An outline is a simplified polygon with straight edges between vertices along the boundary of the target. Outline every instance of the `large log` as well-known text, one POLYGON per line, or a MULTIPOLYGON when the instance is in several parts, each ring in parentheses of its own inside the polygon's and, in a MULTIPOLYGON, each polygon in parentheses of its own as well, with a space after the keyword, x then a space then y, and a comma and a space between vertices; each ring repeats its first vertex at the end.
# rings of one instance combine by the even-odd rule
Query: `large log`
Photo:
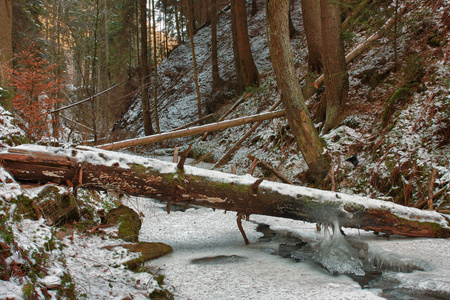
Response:
POLYGON ((0 153, 1 164, 18 180, 50 181, 93 189, 113 190, 132 195, 147 197, 165 201, 199 205, 216 209, 229 210, 248 215, 257 214, 323 223, 329 223, 337 219, 342 226, 409 236, 428 237, 450 237, 450 226, 449 219, 440 213, 407 207, 384 201, 274 182, 263 181, 249 175, 241 176, 187 166, 179 170, 176 164, 147 158, 91 148, 64 149, 31 145, 22 145, 0 153))

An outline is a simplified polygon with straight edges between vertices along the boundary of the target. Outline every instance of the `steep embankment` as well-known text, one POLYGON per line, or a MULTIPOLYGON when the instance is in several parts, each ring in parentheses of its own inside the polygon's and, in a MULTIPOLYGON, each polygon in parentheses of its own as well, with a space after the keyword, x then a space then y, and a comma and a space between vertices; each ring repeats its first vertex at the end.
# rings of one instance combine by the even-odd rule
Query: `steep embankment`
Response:
MULTIPOLYGON (((324 188, 330 189, 335 185, 336 190, 388 199, 402 204, 425 207, 431 194, 435 208, 443 209, 450 204, 450 175, 448 158, 450 135, 448 83, 450 79, 448 66, 446 62, 448 33, 444 16, 448 0, 434 7, 426 6, 419 1, 408 2, 407 12, 399 19, 397 35, 387 32, 365 52, 348 65, 350 92, 339 127, 322 137, 333 157, 334 167, 334 178, 330 177, 324 188), (345 160, 355 154, 359 163, 355 166, 345 160), (398 62, 395 69, 394 41, 396 41, 398 62)), ((238 175, 247 172, 253 162, 246 157, 250 154, 269 163, 297 184, 304 184, 302 174, 306 167, 294 144, 286 121, 282 119, 264 122, 242 145, 221 169, 229 173, 235 164, 238 175)), ((161 130, 169 130, 196 120, 196 99, 192 73, 192 61, 189 46, 185 44, 178 47, 160 66, 159 106, 161 130)), ((222 98, 212 98, 211 91, 210 28, 205 26, 195 36, 196 52, 204 112, 214 111, 219 117, 232 103, 234 70, 230 26, 230 11, 220 12, 218 29, 220 74, 228 83, 224 86, 222 98)), ((247 90, 248 95, 246 99, 229 118, 257 113, 267 109, 280 98, 272 70, 267 45, 264 8, 261 0, 259 12, 249 20, 249 31, 254 57, 262 78, 260 87, 247 90)), ((393 14, 394 5, 387 3, 372 3, 356 18, 344 32, 347 53, 362 43, 372 34, 378 31, 393 14)), ((211 152, 207 160, 217 162, 252 125, 245 125, 218 132, 210 136, 207 141, 195 143, 192 152, 196 158, 211 152)), ((291 42, 296 67, 300 78, 306 71, 306 50, 300 5, 296 3, 292 11, 293 22, 298 32, 291 42)), ((142 127, 140 102, 138 98, 121 123, 126 132, 132 132, 142 135, 142 127)), ((165 150, 156 152, 170 155, 174 146, 185 146, 191 139, 183 139, 164 144, 165 150)), ((322 89, 319 94, 307 101, 313 119, 322 89)), ((141 149, 148 154, 155 154, 154 146, 141 149)), ((254 175, 274 177, 257 169, 254 175)))

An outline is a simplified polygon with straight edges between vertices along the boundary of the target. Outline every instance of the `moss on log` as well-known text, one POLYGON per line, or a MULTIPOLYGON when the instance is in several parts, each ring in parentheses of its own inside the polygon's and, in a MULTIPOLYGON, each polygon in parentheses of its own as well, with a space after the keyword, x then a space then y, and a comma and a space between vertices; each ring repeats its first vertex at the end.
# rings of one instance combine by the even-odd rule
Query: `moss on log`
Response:
POLYGON ((93 189, 113 190, 132 195, 179 203, 193 204, 211 208, 235 211, 246 215, 257 214, 322 223, 329 223, 337 219, 342 226, 409 236, 428 237, 450 237, 449 220, 442 214, 431 211, 424 211, 384 201, 274 182, 262 181, 255 190, 252 186, 258 179, 249 175, 241 176, 187 166, 181 170, 173 163, 92 148, 85 148, 64 150, 60 148, 29 146, 20 146, 21 154, 7 152, 0 153, 3 166, 18 180, 52 181, 64 184, 70 182, 75 186, 93 189), (71 162, 59 168, 54 164, 50 165, 44 162, 39 162, 39 157, 45 157, 50 155, 61 161, 65 159, 71 162), (50 167, 53 175, 48 177, 47 171, 50 167), (25 164, 27 172, 21 169, 25 164), (19 155, 23 155, 24 163, 19 155))

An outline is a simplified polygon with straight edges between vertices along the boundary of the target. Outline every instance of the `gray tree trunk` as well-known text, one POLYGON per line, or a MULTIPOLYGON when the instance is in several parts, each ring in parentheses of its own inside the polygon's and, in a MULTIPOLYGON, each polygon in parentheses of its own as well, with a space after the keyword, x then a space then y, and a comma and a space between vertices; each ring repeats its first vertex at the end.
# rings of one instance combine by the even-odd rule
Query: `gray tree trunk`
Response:
POLYGON ((341 30, 341 23, 340 4, 327 0, 320 0, 321 14, 322 48, 322 53, 324 64, 325 85, 326 105, 326 117, 323 129, 324 134, 337 126, 343 113, 342 109, 348 97, 349 84, 346 63, 344 45, 341 30))
POLYGON ((322 42, 320 1, 314 0, 303 0, 301 1, 303 17, 303 23, 307 42, 308 54, 308 74, 306 78, 306 85, 304 91, 304 96, 306 100, 313 95, 316 91, 314 84, 315 79, 323 72, 322 49, 322 42))
POLYGON ((319 139, 318 134, 309 116, 300 88, 294 67, 293 58, 290 44, 288 15, 289 11, 289 0, 270 1, 269 14, 271 59, 276 76, 278 87, 281 89, 283 102, 290 127, 302 154, 309 168, 309 176, 312 181, 320 181, 325 178, 330 168, 331 158, 324 149, 319 139))
POLYGON ((150 135, 154 134, 151 117, 151 113, 149 103, 149 82, 150 82, 148 74, 148 51, 147 28, 147 0, 140 0, 140 14, 141 36, 141 90, 143 115, 144 125, 144 131, 145 135, 150 135))
POLYGON ((236 28, 237 42, 237 46, 239 53, 239 63, 245 87, 254 86, 259 86, 259 73, 254 62, 251 50, 248 33, 247 17, 246 10, 246 4, 245 0, 232 0, 232 14, 235 14, 236 18, 234 24, 236 28))

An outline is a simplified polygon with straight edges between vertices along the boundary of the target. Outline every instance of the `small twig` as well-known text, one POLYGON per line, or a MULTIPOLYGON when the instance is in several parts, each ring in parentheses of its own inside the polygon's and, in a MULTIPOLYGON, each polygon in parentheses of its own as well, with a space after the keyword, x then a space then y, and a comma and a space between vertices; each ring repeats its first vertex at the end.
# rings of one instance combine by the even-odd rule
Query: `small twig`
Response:
POLYGON ((250 168, 247 173, 251 175, 253 175, 254 171, 255 168, 258 161, 259 160, 255 157, 252 162, 252 164, 250 168))
POLYGON ((281 166, 287 158, 288 157, 291 150, 294 144, 295 145, 297 144, 295 143, 291 143, 289 146, 288 150, 285 152, 284 156, 281 160, 277 167, 276 166, 276 170, 279 170, 281 166))
POLYGON ((242 213, 238 213, 237 216, 237 224, 240 231, 243 237, 245 244, 248 245, 249 243, 249 241, 246 235, 242 226, 242 217, 246 214, 242 213))
POLYGON ((428 190, 428 208, 429 210, 433 210, 433 194, 435 179, 437 172, 438 171, 434 168, 433 167, 430 180, 428 190))
POLYGON ((179 170, 183 170, 186 159, 193 145, 194 144, 190 144, 187 150, 185 150, 181 156, 179 163, 178 163, 177 167, 179 170))
POLYGON ((211 151, 207 153, 198 159, 193 163, 192 163, 193 165, 197 164, 201 162, 211 155, 214 151, 215 150, 211 150, 211 151))
POLYGON ((260 178, 254 182, 251 186, 251 189, 253 193, 257 193, 258 192, 258 188, 260 184, 261 184, 264 179, 265 178, 260 178))
POLYGON ((170 214, 171 206, 171 201, 167 201, 167 207, 166 205, 167 214, 170 214))
POLYGON ((422 111, 421 114, 418 119, 414 125, 412 129, 412 132, 416 132, 418 124, 420 123, 424 116, 424 115, 428 109, 429 105, 434 97, 435 95, 433 92, 428 99, 428 100, 425 107, 422 111))
MULTIPOLYGON (((255 164, 259 167, 269 171, 273 174, 283 182, 289 184, 294 184, 290 180, 278 171, 275 169, 269 164, 265 162, 258 159, 258 162, 255 164)), ((253 160, 256 158, 248 154, 248 156, 247 157, 253 160)))
POLYGON ((176 163, 178 163, 178 151, 179 153, 178 147, 175 147, 174 150, 173 162, 176 163))
POLYGON ((102 228, 106 226, 103 224, 98 224, 93 228, 91 229, 89 233, 92 234, 100 228, 102 228))
POLYGON ((331 184, 331 191, 333 191, 333 193, 336 189, 336 185, 334 171, 334 165, 332 165, 331 168, 330 172, 331 184))
POLYGON ((394 144, 391 144, 388 148, 383 156, 378 162, 376 167, 372 172, 371 184, 372 183, 373 183, 375 176, 377 170, 378 172, 378 169, 380 165, 386 158, 389 153, 391 148, 394 147, 394 144))

